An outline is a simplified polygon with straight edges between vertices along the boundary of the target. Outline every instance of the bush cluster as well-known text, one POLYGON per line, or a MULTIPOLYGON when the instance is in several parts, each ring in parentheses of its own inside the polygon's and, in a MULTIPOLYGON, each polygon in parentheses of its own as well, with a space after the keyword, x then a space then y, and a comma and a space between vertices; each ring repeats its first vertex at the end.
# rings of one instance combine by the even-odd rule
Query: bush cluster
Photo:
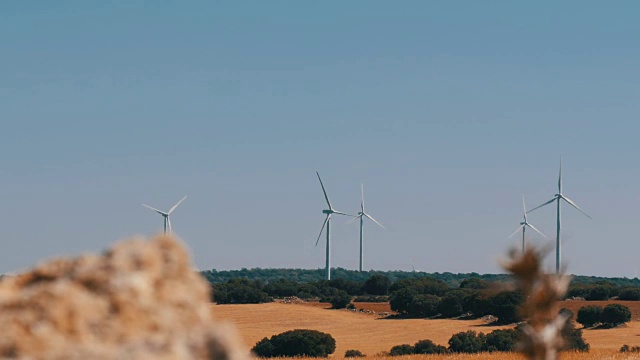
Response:
POLYGON ((603 308, 599 306, 585 306, 580 308, 578 312, 576 321, 581 324, 586 328, 595 326, 600 324, 605 327, 613 327, 631 321, 631 313, 627 306, 619 304, 609 304, 603 308))
POLYGON ((357 357, 365 357, 365 356, 361 351, 357 350, 347 350, 345 353, 344 357, 346 358, 357 357))
POLYGON ((246 279, 233 279, 224 284, 217 284, 212 287, 212 300, 218 304, 253 304, 269 302, 273 301, 271 297, 264 291, 264 284, 259 281, 253 281, 246 279))
POLYGON ((448 348, 444 346, 435 344, 430 340, 422 340, 413 345, 405 344, 394 346, 389 353, 392 356, 398 356, 416 354, 432 354, 465 353, 491 352, 500 351, 512 351, 519 338, 519 331, 515 329, 506 329, 504 330, 496 330, 486 335, 472 331, 463 332, 455 334, 450 338, 448 348))
POLYGON ((620 348, 620 352, 625 353, 630 352, 635 353, 640 352, 640 346, 636 346, 630 347, 629 345, 625 344, 620 348))
POLYGON ((507 324, 519 321, 518 308, 524 299, 519 291, 506 291, 496 292, 491 290, 485 281, 478 279, 470 279, 461 283, 460 288, 453 289, 449 288, 443 283, 437 280, 428 278, 421 279, 403 280, 392 285, 390 299, 391 309, 409 317, 428 317, 439 316, 447 318, 456 317, 466 314, 471 314, 476 317, 491 315, 498 317, 498 323, 507 324))
POLYGON ((335 351, 336 343, 334 338, 329 334, 313 330, 298 329, 289 331, 273 336, 269 339, 265 337, 261 340, 250 350, 259 357, 271 358, 269 357, 294 357, 298 356, 319 357, 326 357, 335 351))
POLYGON ((408 344, 404 344, 395 346, 391 348, 390 353, 389 351, 390 356, 399 356, 417 354, 445 354, 449 352, 447 348, 443 346, 435 344, 430 340, 419 340, 416 344, 412 346, 408 344))

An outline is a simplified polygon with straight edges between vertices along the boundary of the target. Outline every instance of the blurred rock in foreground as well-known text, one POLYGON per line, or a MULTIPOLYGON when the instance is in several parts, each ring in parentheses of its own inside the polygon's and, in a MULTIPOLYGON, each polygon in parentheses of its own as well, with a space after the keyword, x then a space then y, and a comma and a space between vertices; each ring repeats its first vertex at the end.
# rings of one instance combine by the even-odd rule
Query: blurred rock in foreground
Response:
POLYGON ((73 259, 60 259, 43 263, 28 273, 3 278, 0 282, 0 358, 65 359, 247 359, 249 354, 237 341, 234 333, 228 328, 212 320, 209 285, 191 268, 188 255, 183 246, 172 237, 161 236, 151 240, 136 239, 119 243, 102 255, 88 255, 73 259))

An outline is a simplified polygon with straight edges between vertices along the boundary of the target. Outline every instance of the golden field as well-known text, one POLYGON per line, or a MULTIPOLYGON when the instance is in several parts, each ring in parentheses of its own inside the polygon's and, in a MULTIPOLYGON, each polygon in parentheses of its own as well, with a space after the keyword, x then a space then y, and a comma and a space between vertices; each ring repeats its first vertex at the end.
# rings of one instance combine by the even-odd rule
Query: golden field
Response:
MULTIPOLYGON (((429 339, 438 344, 446 346, 451 335, 458 332, 470 330, 487 333, 506 326, 487 326, 481 320, 419 319, 385 319, 375 315, 369 315, 343 310, 330 310, 328 304, 285 304, 276 302, 256 305, 212 305, 216 319, 233 322, 247 347, 251 347, 259 340, 291 329, 311 329, 329 333, 336 339, 336 350, 332 357, 340 359, 347 349, 356 349, 362 351, 368 358, 383 359, 433 359, 439 356, 418 355, 399 357, 385 357, 381 353, 389 350, 392 346, 402 344, 412 344, 423 339, 429 339)), ((564 353, 562 359, 640 359, 640 354, 622 354, 617 351, 624 343, 633 346, 640 345, 640 324, 634 311, 633 321, 620 328, 601 330, 584 330, 583 335, 592 348, 588 354, 574 353, 564 353)), ((524 359, 517 354, 507 353, 460 355, 447 355, 446 359, 524 359)))

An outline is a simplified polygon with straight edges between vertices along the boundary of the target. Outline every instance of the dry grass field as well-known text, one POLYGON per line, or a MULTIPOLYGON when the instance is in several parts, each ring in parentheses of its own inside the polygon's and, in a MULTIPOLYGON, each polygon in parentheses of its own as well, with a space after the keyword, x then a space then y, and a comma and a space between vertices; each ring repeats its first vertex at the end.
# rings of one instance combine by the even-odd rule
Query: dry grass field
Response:
MULTIPOLYGON (((333 358, 340 358, 347 349, 356 349, 376 359, 392 359, 381 355, 375 355, 389 350, 392 346, 406 343, 411 344, 423 339, 428 339, 445 346, 452 334, 462 331, 471 330, 487 333, 505 326, 486 326, 481 320, 415 319, 384 319, 374 315, 368 315, 342 310, 330 310, 328 304, 294 304, 269 303, 256 305, 213 305, 216 318, 234 323, 247 346, 251 347, 259 340, 288 330, 304 328, 317 330, 329 333, 336 339, 337 347, 333 358)), ((640 354, 621 354, 617 351, 623 344, 640 345, 640 321, 634 321, 620 328, 603 330, 584 330, 584 336, 592 350, 587 354, 565 353, 562 359, 640 359, 640 354)), ((519 354, 508 354, 450 355, 446 359, 523 359, 519 354)), ((395 359, 423 359, 438 358, 433 356, 409 356, 395 359)), ((389 305, 375 304, 375 311, 387 311, 389 305)), ((580 305, 575 301, 569 301, 569 306, 561 304, 565 307, 572 308, 580 305)), ((634 303, 634 320, 640 307, 634 303)), ((368 307, 366 303, 360 303, 357 307, 368 307)))

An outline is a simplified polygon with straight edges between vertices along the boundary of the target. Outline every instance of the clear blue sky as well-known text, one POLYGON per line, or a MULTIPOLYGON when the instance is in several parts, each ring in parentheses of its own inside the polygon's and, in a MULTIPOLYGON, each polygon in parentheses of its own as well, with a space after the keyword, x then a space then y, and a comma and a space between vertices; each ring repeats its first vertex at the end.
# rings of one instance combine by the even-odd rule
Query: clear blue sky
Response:
MULTIPOLYGON (((18 271, 46 257, 102 250, 115 240, 138 234, 151 235, 161 230, 162 218, 141 206, 141 202, 166 209, 184 195, 190 196, 173 215, 174 230, 188 243, 199 268, 284 267, 323 268, 324 246, 313 246, 323 220, 324 200, 314 172, 319 169, 335 208, 355 213, 359 205, 359 185, 364 182, 369 212, 388 227, 385 231, 366 224, 366 268, 411 270, 410 257, 419 271, 500 272, 496 262, 519 237, 507 238, 521 220, 521 194, 525 193, 530 208, 554 195, 560 154, 564 156, 565 192, 593 217, 593 221, 565 206, 564 254, 570 273, 633 277, 639 266, 638 222, 640 193, 639 147, 640 77, 640 5, 632 0, 609 3, 585 1, 524 3, 509 1, 466 2, 290 1, 269 2, 165 1, 2 1, 0 5, 0 221, 2 225, 0 272, 18 271)), ((358 261, 358 226, 336 218, 333 234, 333 265, 355 269, 358 261)), ((555 209, 548 207, 531 214, 530 221, 553 239, 555 231, 555 209)), ((550 241, 536 237, 531 241, 540 244, 550 241)))

